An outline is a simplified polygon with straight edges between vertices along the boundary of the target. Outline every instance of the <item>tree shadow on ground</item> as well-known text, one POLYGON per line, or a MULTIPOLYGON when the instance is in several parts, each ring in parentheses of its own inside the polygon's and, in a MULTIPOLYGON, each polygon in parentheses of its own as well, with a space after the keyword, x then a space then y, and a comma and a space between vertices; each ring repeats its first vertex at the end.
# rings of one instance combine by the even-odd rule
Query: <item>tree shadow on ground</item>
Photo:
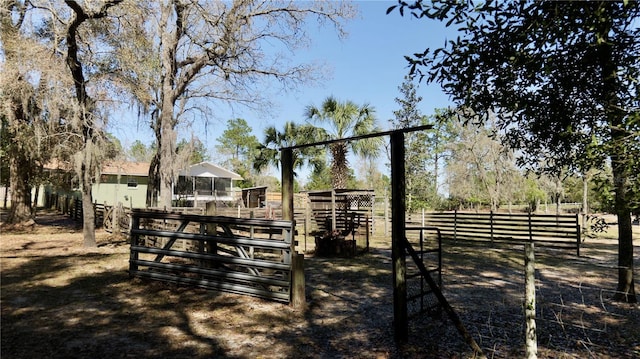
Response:
POLYGON ((70 276, 64 275, 74 267, 93 266, 99 254, 75 255, 72 262, 67 256, 33 258, 12 269, 2 271, 2 319, 1 336, 3 356, 14 358, 56 357, 75 358, 100 358, 141 357, 145 358, 176 357, 212 357, 229 358, 215 340, 192 331, 188 314, 184 310, 204 296, 208 299, 215 294, 208 292, 198 292, 178 297, 176 301, 166 301, 167 287, 159 285, 146 285, 132 286, 127 273, 122 270, 89 270, 84 274, 70 276), (169 337, 166 324, 179 333, 185 341, 191 341, 193 345, 175 345, 175 339, 169 337), (154 298, 162 298, 161 304, 154 303, 154 298), (69 278, 63 281, 60 277, 69 278))

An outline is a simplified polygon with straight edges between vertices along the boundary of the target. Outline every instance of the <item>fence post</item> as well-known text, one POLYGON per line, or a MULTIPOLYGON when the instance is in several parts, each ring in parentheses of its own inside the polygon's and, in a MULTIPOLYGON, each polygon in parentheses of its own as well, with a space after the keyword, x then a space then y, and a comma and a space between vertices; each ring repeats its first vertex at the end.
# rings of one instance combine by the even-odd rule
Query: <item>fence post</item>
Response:
POLYGON ((139 234, 133 232, 139 229, 139 217, 132 213, 131 224, 131 242, 130 257, 129 276, 133 277, 138 268, 137 262, 139 255, 138 251, 136 247, 140 244, 138 242, 139 238, 139 234))
POLYGON ((406 343, 408 334, 407 298, 405 245, 406 237, 405 229, 406 227, 405 219, 406 213, 405 193, 406 195, 405 178, 405 160, 404 133, 400 131, 398 132, 393 132, 390 137, 391 157, 391 186, 392 190, 391 194, 392 200, 392 262, 394 319, 393 323, 395 340, 399 343, 406 343))
POLYGON ((113 210, 112 227, 112 234, 117 237, 121 236, 120 219, 120 207, 122 206, 121 202, 119 202, 115 205, 114 206, 113 210))
POLYGON ((537 345, 536 324, 535 317, 536 313, 535 290, 535 258, 534 243, 530 241, 525 243, 525 325, 525 358, 529 359, 533 359, 537 358, 537 345))
POLYGON ((576 248, 578 258, 580 256, 581 236, 581 227, 578 218, 578 214, 576 214, 576 231, 577 229, 576 238, 576 248))
POLYGON ((389 213, 389 202, 388 197, 385 193, 384 202, 384 233, 385 237, 388 236, 389 232, 388 233, 389 213))
POLYGON ((306 306, 305 289, 304 264, 304 254, 292 252, 292 273, 291 277, 292 281, 291 286, 292 286, 291 299, 292 306, 297 309, 302 309, 306 306))
POLYGON ((533 242, 532 231, 532 214, 530 210, 528 213, 528 221, 529 239, 532 243, 533 242))
POLYGON ((494 213, 492 209, 490 212, 489 220, 490 222, 490 240, 493 245, 494 237, 494 222, 493 215, 494 213))
POLYGON ((332 231, 336 230, 337 226, 336 209, 336 194, 335 189, 331 189, 331 223, 332 223, 331 227, 331 231, 332 231))
POLYGON ((458 208, 454 209, 454 241, 457 241, 457 209, 458 208))

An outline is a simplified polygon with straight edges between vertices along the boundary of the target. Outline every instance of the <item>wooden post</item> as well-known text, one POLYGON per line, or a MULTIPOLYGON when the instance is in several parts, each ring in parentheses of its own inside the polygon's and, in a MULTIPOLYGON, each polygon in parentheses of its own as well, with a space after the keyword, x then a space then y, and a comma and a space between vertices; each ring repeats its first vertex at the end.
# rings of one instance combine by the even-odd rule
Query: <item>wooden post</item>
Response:
MULTIPOLYGON (((205 249, 207 253, 214 255, 217 253, 217 242, 208 239, 205 244, 205 249)), ((211 201, 206 203, 205 211, 205 215, 210 216, 215 216, 217 208, 216 207, 216 201, 211 201)), ((216 224, 212 223, 206 223, 206 234, 210 236, 215 236, 217 231, 216 224)))
MULTIPOLYGON (((131 242, 130 257, 129 276, 132 277, 134 276, 138 269, 138 266, 136 262, 139 258, 139 254, 136 248, 139 244, 139 235, 131 233, 131 242)), ((131 225, 132 231, 139 229, 139 217, 136 216, 135 213, 132 213, 131 225)))
POLYGON ((308 195, 305 201, 304 220, 304 250, 306 253, 307 249, 307 241, 309 233, 308 232, 311 227, 310 224, 310 215, 311 211, 310 209, 308 195))
POLYGON ((494 213, 492 209, 490 212, 489 222, 490 220, 490 240, 493 245, 494 237, 494 222, 493 215, 494 213))
POLYGON ((293 180, 293 156, 292 149, 287 148, 281 151, 282 184, 282 215, 284 220, 294 221, 293 204, 293 195, 294 191, 293 180))
POLYGON ((334 231, 337 229, 336 210, 336 194, 335 189, 332 189, 331 194, 331 220, 332 224, 331 225, 331 230, 334 231))
POLYGON ((578 217, 578 214, 576 214, 575 220, 577 233, 576 234, 576 253, 578 257, 580 256, 581 236, 581 228, 578 217))
POLYGON ((306 307, 305 288, 304 265, 304 254, 292 253, 292 279, 291 288, 292 292, 291 297, 291 304, 294 308, 299 309, 303 309, 306 307))
POLYGON ((537 358, 537 347, 536 324, 535 317, 536 313, 535 290, 535 260, 534 243, 531 241, 525 243, 525 317, 525 359, 533 359, 537 358))
POLYGON ((390 137, 391 159, 392 215, 392 255, 394 319, 394 334, 396 342, 407 343, 408 335, 407 298, 406 275, 406 262, 404 245, 405 233, 405 160, 404 133, 400 131, 392 133, 390 137))
POLYGON ((529 241, 533 242, 533 238, 532 223, 532 215, 530 210, 528 213, 528 225, 529 237, 529 241))
POLYGON ((388 233, 389 213, 389 202, 388 197, 385 193, 384 202, 384 233, 385 237, 388 236, 389 232, 388 233))
MULTIPOLYGON (((293 154, 291 148, 281 150, 282 187, 282 212, 283 220, 294 221, 294 197, 293 174, 293 154)), ((306 303, 305 294, 304 261, 304 255, 295 253, 295 230, 291 231, 291 242, 290 251, 292 260, 291 277, 291 305, 297 309, 303 309, 306 303)), ((292 227, 295 228, 295 223, 292 227)))
POLYGON ((455 208, 454 211, 454 241, 457 241, 457 208, 455 208))

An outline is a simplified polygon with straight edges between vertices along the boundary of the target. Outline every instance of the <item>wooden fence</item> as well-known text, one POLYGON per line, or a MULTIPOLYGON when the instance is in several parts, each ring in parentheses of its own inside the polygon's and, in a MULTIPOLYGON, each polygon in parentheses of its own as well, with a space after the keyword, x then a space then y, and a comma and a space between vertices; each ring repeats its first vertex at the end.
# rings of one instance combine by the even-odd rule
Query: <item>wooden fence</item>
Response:
POLYGON ((578 256, 580 255, 581 233, 578 214, 561 214, 557 215, 535 214, 525 214, 460 212, 439 212, 425 213, 423 218, 412 217, 412 221, 416 223, 425 224, 439 228, 443 239, 456 240, 473 240, 519 242, 533 241, 540 246, 546 247, 575 250, 578 256))
POLYGON ((207 216, 137 210, 133 209, 132 214, 130 265, 129 272, 131 276, 197 286, 217 290, 254 296, 288 303, 291 299, 293 225, 292 221, 207 216))

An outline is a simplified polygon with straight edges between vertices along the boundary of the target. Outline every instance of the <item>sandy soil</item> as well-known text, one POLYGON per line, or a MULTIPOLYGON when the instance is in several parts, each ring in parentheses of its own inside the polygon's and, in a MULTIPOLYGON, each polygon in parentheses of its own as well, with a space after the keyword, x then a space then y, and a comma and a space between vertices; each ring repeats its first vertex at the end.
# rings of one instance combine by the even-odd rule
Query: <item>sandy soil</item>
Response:
MULTIPOLYGON (((400 347, 394 342, 390 249, 385 239, 375 240, 370 253, 354 258, 316 258, 308 256, 305 262, 307 307, 304 311, 259 299, 129 278, 127 271, 129 253, 126 241, 98 232, 98 248, 82 248, 82 232, 67 218, 49 213, 41 215, 33 226, 19 230, 2 230, 0 240, 1 290, 1 353, 3 358, 389 358, 465 358, 472 355, 450 320, 421 316, 411 321, 408 342, 400 347)), ((572 253, 540 249, 537 253, 538 336, 539 358, 640 358, 640 311, 638 305, 615 303, 610 300, 616 281, 616 243, 611 240, 587 240, 579 258, 572 253)), ((522 321, 523 275, 522 247, 481 243, 458 242, 443 244, 443 282, 445 295, 488 358, 523 357, 522 321)))

